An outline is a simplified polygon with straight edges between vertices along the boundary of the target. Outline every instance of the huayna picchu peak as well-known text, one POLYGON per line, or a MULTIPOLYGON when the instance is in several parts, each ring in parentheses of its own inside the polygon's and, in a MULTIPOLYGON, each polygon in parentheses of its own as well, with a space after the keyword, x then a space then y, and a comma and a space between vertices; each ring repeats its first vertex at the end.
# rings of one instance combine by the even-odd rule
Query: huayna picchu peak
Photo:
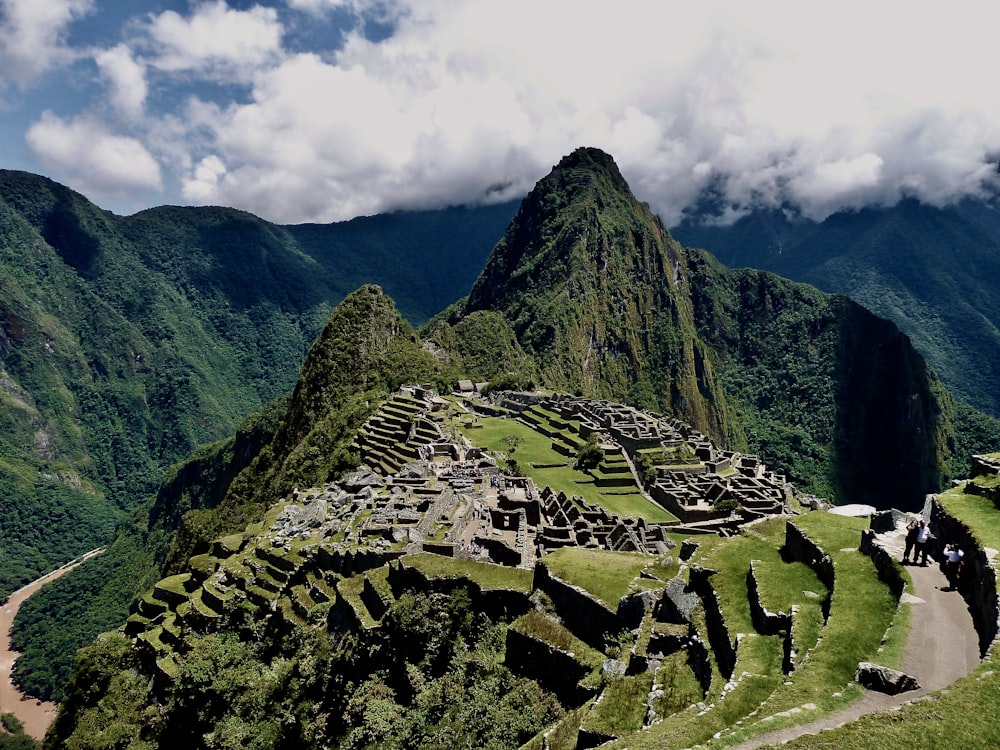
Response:
MULTIPOLYGON (((956 586, 970 603, 971 621, 955 632, 977 635, 980 655, 991 649, 997 622, 983 540, 955 521, 989 477, 934 496, 1000 436, 1000 425, 958 407, 900 329, 847 299, 755 269, 727 269, 706 252, 683 247, 631 189, 610 154, 580 147, 541 178, 480 256, 458 249, 479 230, 451 234, 451 256, 438 248, 408 259, 368 251, 363 227, 279 227, 224 209, 152 210, 121 219, 48 184, 35 200, 30 176, 0 173, 0 223, 12 259, 22 249, 28 268, 8 272, 15 295, 0 305, 0 392, 14 429, 3 456, 35 446, 9 486, 67 484, 77 493, 115 492, 124 520, 108 550, 22 609, 35 625, 84 605, 103 607, 105 634, 80 651, 69 684, 48 677, 47 696, 64 698, 49 747, 216 747, 394 749, 454 746, 564 750, 596 746, 663 747, 732 744, 802 718, 835 714, 859 695, 866 662, 897 668, 911 613, 901 594, 931 585, 898 565, 905 525, 919 514, 934 524, 937 553, 961 543, 971 570, 956 586), (212 438, 166 472, 155 499, 119 477, 127 466, 178 460, 180 447, 197 434, 212 438), (216 435, 211 416, 238 414, 237 401, 247 407, 234 437, 216 435), (441 281, 476 257, 482 272, 446 293, 441 281), (877 509, 869 522, 826 511, 847 503, 877 509), (383 278, 425 316, 403 315, 383 278), (61 307, 41 304, 61 283, 74 292, 61 307), (91 464, 82 447, 107 449, 103 463, 91 464), (342 265, 366 276, 348 290, 342 265), (88 352, 102 336, 115 342, 114 351, 88 352), (99 331, 83 332, 88 310, 99 331), (57 419, 59 397, 73 408, 57 419)), ((35 627, 21 684, 44 680, 44 628, 35 627)), ((361 223, 425 228, 440 220, 421 214, 361 223)), ((450 209, 453 221, 497 214, 510 209, 450 209)), ((985 457, 972 464, 975 473, 991 472, 985 457)))

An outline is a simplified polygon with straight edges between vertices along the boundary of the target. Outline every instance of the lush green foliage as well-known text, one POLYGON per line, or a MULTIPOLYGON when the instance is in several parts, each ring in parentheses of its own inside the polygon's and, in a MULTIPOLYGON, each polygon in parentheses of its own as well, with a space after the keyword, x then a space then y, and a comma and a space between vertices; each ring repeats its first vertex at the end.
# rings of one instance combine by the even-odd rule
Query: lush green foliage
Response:
MULTIPOLYGON (((513 205, 399 214, 325 226, 277 227, 238 210, 165 207, 122 218, 101 210, 79 195, 42 177, 0 170, 0 446, 0 600, 16 588, 91 548, 111 542, 120 523, 122 534, 161 534, 141 564, 121 559, 126 569, 161 563, 169 543, 170 527, 188 509, 218 502, 218 498, 200 501, 194 495, 219 493, 230 477, 207 466, 203 448, 196 490, 177 489, 178 496, 161 495, 149 529, 127 517, 155 494, 162 471, 202 444, 227 439, 245 416, 291 389, 305 353, 335 303, 362 283, 385 281, 415 322, 422 322, 465 292, 514 209, 513 205)), ((114 592, 78 589, 79 598, 100 605, 134 596, 145 577, 128 581, 110 577, 127 588, 114 592)), ((91 623, 78 629, 92 637, 98 624, 112 619, 112 612, 74 613, 91 623)), ((57 612, 54 600, 38 605, 57 629, 71 617, 57 612)), ((122 547, 114 544, 105 559, 114 559, 122 547)), ((41 666, 39 654, 25 658, 41 666)))
POLYGON ((695 215, 671 231, 686 245, 706 248, 728 266, 760 268, 814 285, 826 291, 845 294, 877 314, 893 321, 907 334, 955 396, 995 416, 1000 416, 1000 301, 1000 216, 996 204, 970 200, 941 209, 908 199, 892 207, 838 213, 819 223, 781 211, 755 212, 728 226, 702 222, 704 215, 695 215))

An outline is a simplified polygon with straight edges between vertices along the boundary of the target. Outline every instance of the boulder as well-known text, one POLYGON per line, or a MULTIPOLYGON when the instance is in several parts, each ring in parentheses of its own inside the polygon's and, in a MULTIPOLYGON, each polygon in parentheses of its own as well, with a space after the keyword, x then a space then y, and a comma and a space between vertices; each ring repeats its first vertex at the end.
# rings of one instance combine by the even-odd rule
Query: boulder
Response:
POLYGON ((665 622, 684 623, 690 622, 692 612, 699 603, 699 597, 682 578, 676 577, 666 584, 661 602, 661 610, 658 619, 665 622))
POLYGON ((868 662, 860 662, 855 675, 855 680, 865 688, 892 695, 921 688, 916 679, 909 675, 900 671, 868 662))

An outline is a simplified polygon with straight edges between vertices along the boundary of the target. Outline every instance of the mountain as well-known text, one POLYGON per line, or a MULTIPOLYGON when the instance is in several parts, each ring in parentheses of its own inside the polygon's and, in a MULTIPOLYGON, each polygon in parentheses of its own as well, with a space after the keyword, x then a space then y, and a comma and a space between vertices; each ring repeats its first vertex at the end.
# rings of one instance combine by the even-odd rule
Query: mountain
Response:
POLYGON ((161 207, 123 218, 104 211, 79 194, 43 177, 0 170, 0 601, 21 585, 95 547, 111 544, 106 553, 33 599, 20 616, 17 640, 26 655, 18 664, 19 680, 39 695, 59 695, 76 649, 123 618, 133 597, 157 579, 182 514, 206 501, 177 480, 161 491, 159 504, 150 508, 164 472, 198 448, 202 462, 179 473, 206 488, 226 484, 241 466, 223 461, 228 452, 255 446, 274 433, 268 419, 250 415, 292 390, 305 354, 336 304, 364 283, 382 282, 397 295, 406 314, 418 324, 465 293, 514 210, 513 204, 385 215, 336 224, 281 227, 232 209, 161 207))
POLYGON ((649 209, 635 199, 610 156, 594 149, 580 149, 563 159, 525 199, 461 308, 451 310, 445 320, 454 324, 482 311, 497 314, 536 363, 544 386, 599 397, 609 397, 675 414, 730 448, 748 449, 807 489, 845 503, 861 502, 883 507, 914 507, 950 473, 949 462, 955 454, 955 405, 903 333, 856 304, 767 273, 727 270, 704 252, 683 248, 649 209))
POLYGON ((252 412, 291 389, 308 346, 320 331, 332 307, 361 284, 380 281, 397 295, 406 314, 418 324, 464 294, 513 212, 513 205, 395 214, 330 225, 275 226, 246 213, 229 209, 163 207, 122 218, 102 210, 82 196, 42 177, 0 170, 0 468, 0 492, 8 506, 0 516, 0 597, 45 571, 111 539, 116 523, 154 494, 162 471, 200 445, 227 437, 252 412))
MULTIPOLYGON (((376 474, 386 476, 427 447, 463 426, 473 435, 486 427, 458 401, 431 400, 434 419, 415 412, 414 397, 392 393, 401 383, 428 383, 441 390, 465 375, 490 376, 492 386, 521 379, 598 398, 618 398, 680 418, 728 449, 749 448, 809 490, 843 501, 914 508, 949 475, 948 461, 965 449, 960 410, 900 329, 849 300, 761 271, 727 269, 704 251, 684 249, 632 194, 609 155, 582 148, 562 160, 524 200, 469 293, 415 332, 377 285, 363 285, 337 305, 306 357, 292 394, 246 424, 238 436, 207 447, 168 474, 146 531, 180 522, 158 584, 139 600, 122 631, 102 637, 81 652, 50 746, 94 740, 95 746, 231 746, 379 748, 463 744, 500 748, 521 745, 556 720, 577 739, 579 708, 598 692, 631 684, 644 708, 656 674, 641 666, 642 680, 627 681, 632 646, 683 640, 687 645, 671 668, 681 675, 676 710, 697 702, 732 678, 738 644, 713 612, 727 605, 710 593, 712 575, 747 596, 747 569, 704 569, 678 588, 677 613, 654 625, 649 589, 663 588, 682 571, 675 561, 644 556, 606 557, 585 546, 568 567, 582 585, 554 584, 559 556, 537 560, 533 570, 455 560, 464 527, 455 505, 473 509, 478 465, 434 478, 406 468, 387 483, 367 471, 348 475, 361 459, 361 444, 379 446, 376 474), (606 574, 619 579, 611 594, 568 594, 569 589, 600 588, 606 574), (409 555, 410 543, 444 555, 409 555)), ((858 647, 874 653, 889 622, 821 631, 829 612, 832 623, 897 608, 874 570, 855 563, 858 523, 807 524, 823 543, 794 538, 779 523, 735 541, 733 557, 784 576, 783 564, 799 564, 789 586, 814 619, 807 629, 828 648, 844 648, 852 675, 858 647), (846 606, 841 593, 853 585, 878 589, 846 606)), ((775 690, 789 682, 776 666, 797 657, 798 644, 774 639, 755 658, 772 666, 745 684, 775 690)), ((558 545, 594 510, 565 501, 550 532, 558 545)), ((496 512, 503 530, 518 537, 534 498, 496 512)), ((556 443, 572 428, 554 413, 537 432, 556 443)), ((637 540, 652 523, 619 520, 611 536, 637 540)), ((588 743, 625 731, 593 718, 588 743)), ((699 726, 681 747, 705 741, 724 726, 699 726)))
POLYGON ((755 211, 727 226, 714 223, 710 214, 696 211, 671 231, 685 245, 707 249, 727 266, 759 268, 814 285, 821 290, 846 295, 879 315, 895 322, 927 359, 954 396, 993 416, 1000 416, 1000 209, 995 202, 968 200, 940 209, 908 198, 895 206, 837 213, 818 223, 788 211, 755 211))
MULTIPOLYGON (((632 193, 608 154, 583 148, 566 157, 523 201, 468 295, 426 323, 419 340, 383 290, 365 286, 347 296, 324 327, 289 400, 279 400, 241 425, 237 435, 204 445, 185 463, 171 469, 154 502, 128 517, 113 545, 82 586, 84 573, 67 577, 48 599, 39 596, 23 621, 67 622, 53 602, 99 602, 101 618, 73 611, 73 623, 106 623, 110 611, 123 612, 124 598, 162 571, 180 571, 192 556, 223 534, 240 532, 295 486, 322 484, 352 464, 352 435, 393 388, 408 379, 446 384, 465 376, 493 384, 532 384, 620 400, 682 417, 725 447, 753 452, 810 491, 840 501, 913 507, 954 471, 948 462, 997 438, 996 425, 959 410, 899 330, 848 301, 766 273, 728 271, 703 252, 684 249, 632 193)), ((139 420, 176 451, 210 439, 223 418, 209 419, 209 406, 227 419, 282 392, 279 368, 289 367, 324 299, 337 283, 333 227, 276 228, 247 214, 221 209, 158 209, 122 219, 101 211, 67 190, 46 182, 38 192, 9 190, 12 216, 60 274, 110 309, 113 321, 97 341, 135 330, 136 379, 108 377, 110 391, 132 387, 139 420), (163 424, 143 411, 155 386, 163 424)), ((425 292, 447 276, 449 253, 441 249, 435 263, 414 263, 429 281, 411 301, 430 304, 425 292)), ((59 689, 50 675, 35 681, 24 669, 18 679, 38 690, 59 689)), ((145 487, 124 496, 123 513, 154 493, 145 487)), ((108 435, 138 451, 135 434, 107 428, 108 435)), ((344 243, 363 256, 376 253, 357 237, 344 243)), ((470 229, 449 233, 452 242, 482 235, 470 229)), ((150 470, 176 454, 163 452, 148 459, 150 470)), ((450 215, 477 220, 471 208, 450 215)), ((420 225, 451 221, 435 214, 420 225)), ((48 641, 38 629, 33 644, 48 641)), ((119 361, 107 356, 109 374, 119 361)), ((45 669, 36 651, 32 665, 45 669)))

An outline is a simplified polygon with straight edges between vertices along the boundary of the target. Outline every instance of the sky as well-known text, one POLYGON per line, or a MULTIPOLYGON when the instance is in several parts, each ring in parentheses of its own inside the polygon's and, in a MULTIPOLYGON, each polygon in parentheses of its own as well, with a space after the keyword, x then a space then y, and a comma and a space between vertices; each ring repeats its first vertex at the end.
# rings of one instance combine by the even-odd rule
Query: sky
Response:
POLYGON ((717 0, 288 0, 262 3, 227 0, 0 0, 0 167, 45 174, 120 215, 163 204, 233 206, 279 223, 328 222, 392 211, 520 198, 564 156, 581 145, 602 148, 613 156, 635 193, 673 226, 700 199, 710 194, 724 222, 764 206, 790 208, 818 221, 834 212, 913 197, 935 205, 994 193, 1000 182, 999 4, 973 0, 927 3, 889 1, 717 0))

